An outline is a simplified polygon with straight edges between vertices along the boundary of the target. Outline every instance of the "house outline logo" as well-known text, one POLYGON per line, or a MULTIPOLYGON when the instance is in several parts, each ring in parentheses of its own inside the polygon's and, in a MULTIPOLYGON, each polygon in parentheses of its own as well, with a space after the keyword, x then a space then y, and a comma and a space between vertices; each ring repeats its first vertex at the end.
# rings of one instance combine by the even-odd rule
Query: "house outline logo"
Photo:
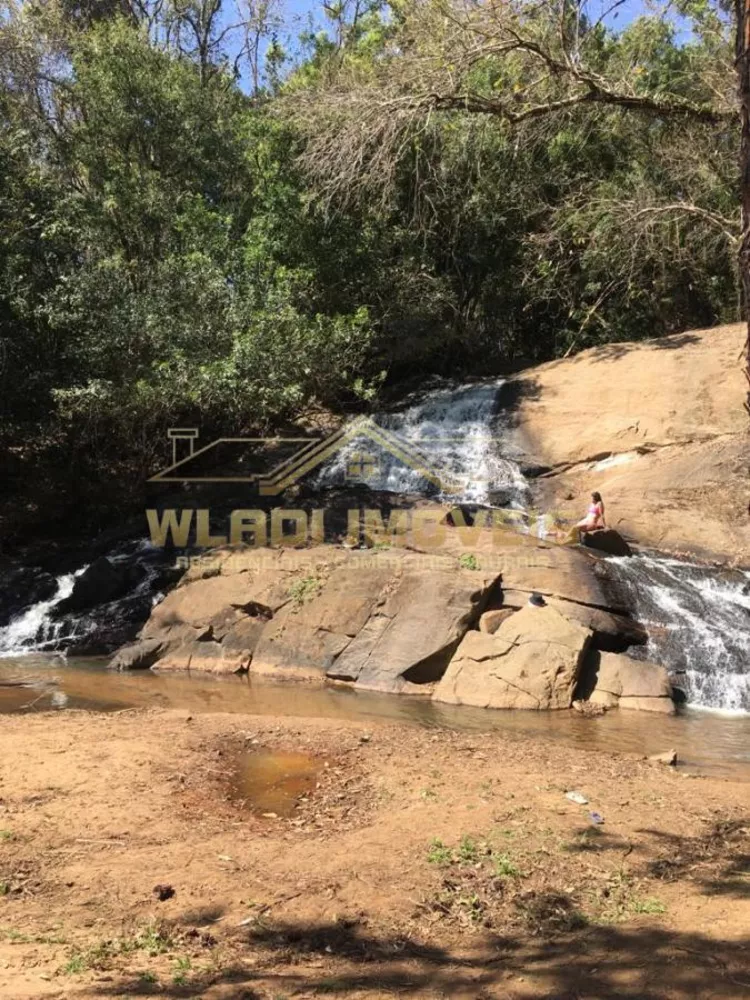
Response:
POLYGON ((407 441, 392 431, 382 427, 369 417, 360 417, 348 423, 325 438, 273 437, 218 438, 196 450, 195 445, 199 432, 197 428, 169 428, 168 435, 173 444, 173 463, 150 478, 148 482, 213 483, 256 483, 260 496, 277 496, 331 457, 352 441, 365 438, 434 485, 443 493, 454 494, 461 492, 465 485, 438 470, 412 441, 407 441), (221 444, 228 445, 250 445, 299 446, 291 455, 267 472, 240 476, 224 475, 191 475, 187 466, 200 456, 206 455, 221 444), (188 454, 178 459, 180 441, 187 444, 188 454))

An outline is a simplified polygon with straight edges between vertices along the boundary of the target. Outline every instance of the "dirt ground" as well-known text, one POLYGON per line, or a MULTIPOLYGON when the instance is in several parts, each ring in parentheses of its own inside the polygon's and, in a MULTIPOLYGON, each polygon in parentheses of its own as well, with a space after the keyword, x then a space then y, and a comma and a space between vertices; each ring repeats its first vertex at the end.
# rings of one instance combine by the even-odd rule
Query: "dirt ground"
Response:
POLYGON ((5 998, 201 997, 205 1000, 341 997, 510 998, 750 998, 750 786, 739 782, 700 777, 632 756, 580 750, 517 737, 331 721, 130 710, 109 714, 74 712, 0 718, 0 995, 5 998), (299 784, 299 800, 289 816, 263 815, 237 796, 238 769, 269 751, 308 755, 318 775, 299 784), (564 796, 574 788, 590 801, 580 806, 564 796))

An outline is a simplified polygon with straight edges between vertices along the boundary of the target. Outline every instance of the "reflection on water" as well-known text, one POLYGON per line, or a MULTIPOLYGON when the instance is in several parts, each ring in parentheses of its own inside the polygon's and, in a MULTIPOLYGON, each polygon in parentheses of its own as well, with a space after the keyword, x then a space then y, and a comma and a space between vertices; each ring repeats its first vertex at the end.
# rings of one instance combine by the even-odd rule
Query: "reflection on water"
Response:
POLYGON ((540 736, 584 748, 651 754, 674 747, 689 769, 750 778, 750 715, 735 717, 689 709, 674 717, 618 710, 596 718, 585 718, 573 712, 495 711, 435 704, 418 697, 379 695, 337 688, 274 684, 238 676, 218 677, 192 674, 159 674, 148 671, 119 674, 104 670, 104 660, 67 660, 31 655, 0 660, 0 713, 45 711, 69 708, 109 711, 133 707, 160 707, 186 709, 194 713, 213 712, 352 720, 403 722, 416 725, 478 731, 495 730, 529 736, 540 736))

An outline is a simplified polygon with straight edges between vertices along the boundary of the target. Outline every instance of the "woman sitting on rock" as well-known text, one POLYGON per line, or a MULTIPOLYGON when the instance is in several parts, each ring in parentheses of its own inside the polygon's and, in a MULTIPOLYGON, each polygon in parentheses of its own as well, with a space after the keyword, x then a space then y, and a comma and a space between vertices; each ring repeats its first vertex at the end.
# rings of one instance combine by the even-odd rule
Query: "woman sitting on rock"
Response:
POLYGON ((592 500, 585 517, 574 526, 582 531, 592 531, 606 528, 604 510, 604 506, 600 492, 593 492, 591 496, 592 500))

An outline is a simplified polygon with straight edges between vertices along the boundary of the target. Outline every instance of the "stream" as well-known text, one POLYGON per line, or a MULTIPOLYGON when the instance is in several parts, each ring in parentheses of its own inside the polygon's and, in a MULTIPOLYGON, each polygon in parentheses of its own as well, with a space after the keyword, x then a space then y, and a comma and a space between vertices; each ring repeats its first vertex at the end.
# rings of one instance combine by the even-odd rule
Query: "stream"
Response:
POLYGON ((538 737, 582 748, 650 755, 675 747, 686 771, 729 776, 750 780, 750 714, 731 716, 684 707, 676 717, 653 716, 649 713, 620 711, 589 719, 572 712, 497 711, 441 705, 420 697, 383 695, 333 687, 281 684, 249 677, 143 671, 117 673, 106 671, 106 659, 72 659, 34 654, 25 657, 0 659, 0 714, 71 710, 116 711, 136 707, 158 707, 184 710, 194 713, 218 713, 334 719, 363 722, 374 726, 390 722, 471 732, 497 730, 521 738, 538 737))
MULTIPOLYGON (((589 720, 572 713, 495 712, 439 706, 418 698, 380 696, 339 690, 282 687, 254 680, 141 672, 119 675, 104 671, 105 660, 91 657, 108 652, 132 638, 175 578, 161 551, 137 538, 107 551, 104 581, 108 589, 87 604, 74 593, 86 563, 56 577, 35 567, 20 567, 0 581, 0 713, 76 708, 108 710, 141 705, 160 705, 199 711, 220 711, 410 722, 418 725, 514 731, 563 740, 577 745, 648 753, 674 746, 688 765, 708 769, 750 771, 750 574, 649 554, 607 559, 607 574, 621 601, 648 628, 649 644, 628 652, 666 666, 685 703, 674 718, 624 711, 589 720)), ((369 488, 478 505, 523 508, 528 506, 532 486, 521 473, 522 456, 514 448, 500 403, 501 380, 434 389, 408 400, 397 410, 372 415, 374 423, 404 439, 413 453, 425 456, 425 464, 444 471, 449 481, 463 483, 461 493, 446 494, 385 450, 363 463, 363 443, 355 438, 312 473, 314 486, 325 490, 349 479, 354 457, 369 470, 362 480, 369 488)))

